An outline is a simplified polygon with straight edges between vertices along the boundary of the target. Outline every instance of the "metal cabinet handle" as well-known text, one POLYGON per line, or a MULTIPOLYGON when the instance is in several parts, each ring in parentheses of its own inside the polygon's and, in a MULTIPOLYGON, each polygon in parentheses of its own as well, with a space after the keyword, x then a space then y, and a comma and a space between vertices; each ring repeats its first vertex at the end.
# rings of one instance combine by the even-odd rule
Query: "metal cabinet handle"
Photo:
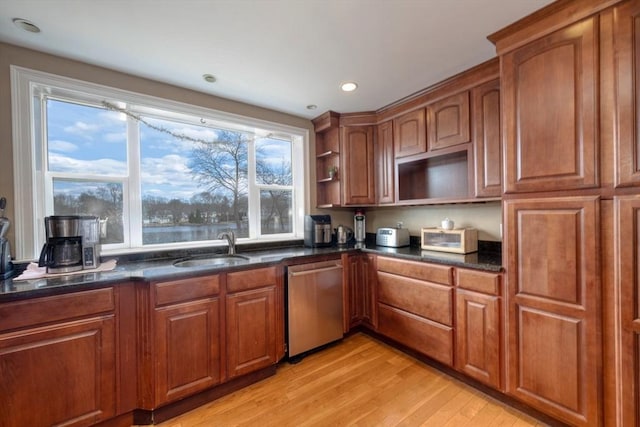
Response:
POLYGON ((293 277, 306 275, 335 270, 344 268, 341 266, 343 265, 335 265, 337 266, 333 266, 315 269, 299 271, 289 271, 289 275, 293 277))

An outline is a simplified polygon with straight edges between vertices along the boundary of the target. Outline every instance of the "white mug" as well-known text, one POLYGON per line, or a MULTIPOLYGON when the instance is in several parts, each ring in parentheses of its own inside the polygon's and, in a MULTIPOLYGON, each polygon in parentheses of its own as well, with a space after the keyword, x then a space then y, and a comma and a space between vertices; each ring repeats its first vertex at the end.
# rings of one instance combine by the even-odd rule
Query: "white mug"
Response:
POLYGON ((450 230, 454 228, 454 221, 450 220, 449 218, 445 218, 441 223, 441 228, 446 230, 450 230))

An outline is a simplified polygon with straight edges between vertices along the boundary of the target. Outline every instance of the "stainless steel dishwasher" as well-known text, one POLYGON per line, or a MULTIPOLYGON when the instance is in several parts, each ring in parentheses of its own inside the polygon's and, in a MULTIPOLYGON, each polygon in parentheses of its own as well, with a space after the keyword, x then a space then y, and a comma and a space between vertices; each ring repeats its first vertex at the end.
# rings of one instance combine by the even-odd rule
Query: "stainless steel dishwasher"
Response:
POLYGON ((339 339, 343 338, 343 267, 340 260, 333 260, 292 266, 288 267, 287 283, 288 301, 288 352, 290 358, 339 339))

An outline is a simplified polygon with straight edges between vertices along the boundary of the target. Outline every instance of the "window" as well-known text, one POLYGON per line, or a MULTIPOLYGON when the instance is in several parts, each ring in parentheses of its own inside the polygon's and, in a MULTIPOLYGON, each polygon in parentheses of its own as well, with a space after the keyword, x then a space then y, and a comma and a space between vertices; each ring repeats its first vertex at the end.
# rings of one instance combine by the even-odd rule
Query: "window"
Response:
POLYGON ((44 239, 43 217, 47 216, 72 214, 93 215, 100 217, 103 253, 108 253, 221 244, 217 237, 221 231, 233 230, 241 241, 289 239, 301 237, 304 206, 303 148, 307 130, 230 115, 210 110, 28 70, 12 67, 13 106, 19 129, 14 140, 14 163, 16 167, 16 194, 26 195, 17 202, 16 226, 17 256, 32 260, 44 239), (18 144, 22 140, 32 144, 18 144))

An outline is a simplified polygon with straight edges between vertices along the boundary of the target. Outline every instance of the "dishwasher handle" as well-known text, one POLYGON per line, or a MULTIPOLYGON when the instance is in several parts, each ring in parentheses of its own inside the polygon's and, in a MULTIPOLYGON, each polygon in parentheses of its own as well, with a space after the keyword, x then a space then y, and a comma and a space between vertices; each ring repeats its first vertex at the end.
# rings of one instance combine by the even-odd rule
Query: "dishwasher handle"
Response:
POLYGON ((316 273, 331 271, 340 269, 341 270, 343 268, 341 264, 337 264, 334 266, 332 266, 314 269, 305 270, 297 271, 289 271, 289 275, 292 277, 301 276, 312 274, 318 274, 316 273))

